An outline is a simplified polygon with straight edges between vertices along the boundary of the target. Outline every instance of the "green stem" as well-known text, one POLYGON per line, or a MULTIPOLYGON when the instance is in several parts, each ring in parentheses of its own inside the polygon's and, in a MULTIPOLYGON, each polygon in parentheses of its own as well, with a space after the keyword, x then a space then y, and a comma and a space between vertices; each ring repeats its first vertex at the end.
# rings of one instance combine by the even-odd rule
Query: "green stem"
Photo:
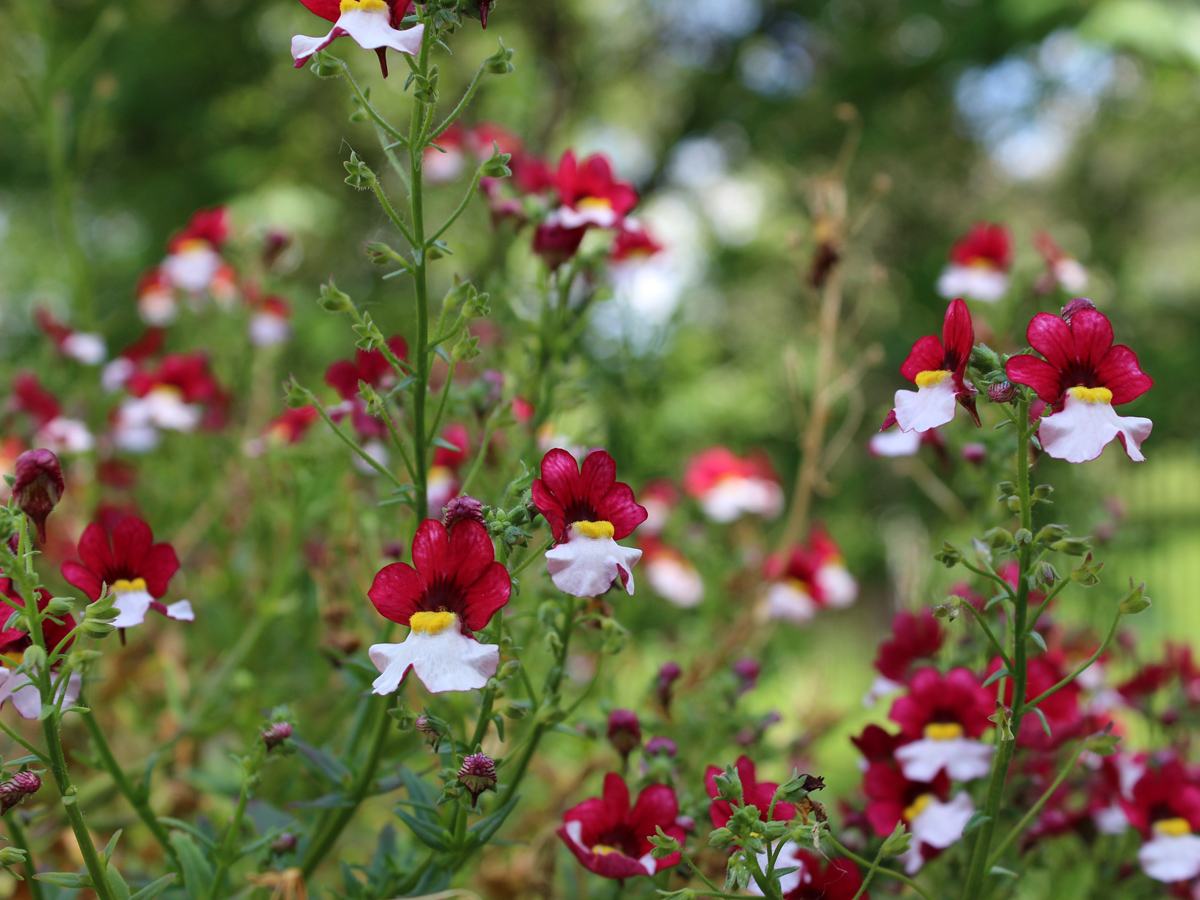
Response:
MULTIPOLYGON (((932 896, 914 880, 901 873, 885 867, 877 867, 876 872, 894 879, 909 887, 926 900, 933 900, 932 896)), ((830 844, 841 854, 862 867, 868 867, 872 865, 870 861, 848 850, 830 835, 825 835, 822 840, 830 844)))
POLYGON ((981 577, 988 579, 994 582, 1004 591, 1007 598, 1012 599, 1013 586, 1011 585, 998 575, 990 570, 976 566, 964 559, 960 561, 964 567, 981 577))
POLYGON ((1000 657, 1005 667, 1012 671, 1013 664, 984 617, 970 602, 964 602, 961 606, 972 614, 980 625, 988 639, 1000 657))
POLYGON ((326 423, 347 446, 378 472, 390 479, 396 487, 403 487, 402 483, 391 471, 374 459, 339 427, 333 421, 324 407, 310 392, 309 397, 311 403, 326 423))
POLYGON ((21 746, 32 755, 36 756, 43 764, 48 766, 51 763, 49 757, 42 753, 33 745, 27 741, 6 724, 0 721, 0 727, 7 735, 21 746))
POLYGON ((714 892, 721 893, 717 885, 708 878, 699 868, 687 853, 681 850, 681 856, 683 860, 693 872, 714 892))
POLYGON ((175 868, 179 869, 179 861, 174 848, 170 842, 168 833, 157 818, 147 801, 131 784, 115 757, 93 712, 89 709, 82 717, 103 766, 127 800, 167 854, 175 868))
POLYGON ((469 489, 487 454, 491 436, 503 405, 498 403, 487 419, 477 454, 467 475, 463 480, 460 494, 469 495, 469 489))
POLYGON ((523 561, 510 571, 510 577, 515 577, 535 561, 540 558, 545 551, 549 549, 554 542, 554 538, 550 537, 529 554, 523 561))
POLYGON ((1123 614, 1118 611, 1103 642, 1088 660, 1079 666, 1076 670, 1056 684, 1025 704, 1026 709, 1031 709, 1072 682, 1088 668, 1098 660, 1100 656, 1104 653, 1115 637, 1123 614))
MULTIPOLYGON (((428 355, 428 327, 427 260, 423 200, 423 136, 427 104, 414 98, 409 137, 410 193, 412 232, 409 242, 414 254, 413 278, 416 308, 416 329, 414 352, 416 367, 413 397, 413 416, 415 480, 416 485, 415 506, 419 516, 424 516, 428 508, 428 473, 427 454, 430 446, 426 420, 426 405, 430 367, 428 355)), ((429 35, 428 30, 416 63, 417 74, 423 77, 427 74, 429 35)))
POLYGON ((1030 627, 1035 628, 1042 615, 1051 602, 1065 587, 1071 583, 1070 578, 1062 579, 1046 596, 1044 600, 1029 618, 1030 627))
POLYGON ((407 146, 407 139, 385 119, 373 106, 353 77, 348 66, 344 60, 338 59, 337 61, 341 67, 343 75, 350 85, 362 107, 372 119, 378 127, 382 129, 390 136, 400 142, 400 146, 407 146))
POLYGON ((216 900, 223 878, 234 860, 232 859, 238 835, 240 834, 248 802, 251 777, 248 775, 242 787, 233 817, 227 829, 221 848, 220 860, 213 879, 209 894, 209 900, 216 900))
POLYGON ((428 140, 432 142, 449 128, 469 103, 477 89, 485 72, 486 62, 481 64, 467 90, 456 106, 442 123, 428 135, 428 140))
POLYGON ((998 845, 989 858, 987 864, 989 870, 999 859, 1003 852, 1031 823, 1042 808, 1066 778, 1074 766, 1087 744, 1087 739, 1080 740, 1070 759, 1052 783, 1036 802, 998 845))
POLYGON ((874 859, 863 878, 862 882, 858 890, 850 900, 859 900, 863 895, 867 889, 874 875, 878 869, 883 856, 883 847, 882 844, 874 859))
POLYGON ((44 900, 44 891, 40 881, 35 880, 37 870, 27 838, 19 822, 19 816, 14 810, 8 819, 10 835, 13 845, 17 848, 25 851, 25 858, 22 864, 25 873, 26 883, 29 889, 31 900, 44 900))
MULTIPOLYGON (((456 366, 456 362, 452 361, 449 366, 449 369, 439 397, 438 406, 431 424, 430 431, 428 438, 431 441, 436 438, 442 420, 453 379, 456 366)), ((460 450, 464 451, 468 448, 464 447, 460 450)))
POLYGON ((462 200, 443 225, 432 235, 427 239, 426 246, 432 245, 450 228, 466 209, 474 195, 482 177, 483 165, 481 164, 476 171, 471 184, 462 200))

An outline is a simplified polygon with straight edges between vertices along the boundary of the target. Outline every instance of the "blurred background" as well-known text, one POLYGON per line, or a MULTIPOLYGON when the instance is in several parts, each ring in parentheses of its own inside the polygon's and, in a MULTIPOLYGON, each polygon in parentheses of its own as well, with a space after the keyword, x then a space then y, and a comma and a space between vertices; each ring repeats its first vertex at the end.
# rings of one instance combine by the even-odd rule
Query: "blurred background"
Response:
MULTIPOLYGON (((1016 261, 1009 295, 995 306, 973 305, 980 337, 1001 350, 1015 350, 1034 311, 1057 311, 1068 296, 1033 289, 1046 267, 1032 239, 1042 229, 1088 269, 1086 291, 1157 384, 1126 413, 1154 419, 1144 465, 1130 464, 1116 444, 1085 468, 1042 458, 1036 477, 1057 486, 1055 517, 1100 537, 1109 593, 1094 616, 1089 593, 1067 601, 1069 610, 1100 625, 1127 576, 1146 581, 1156 606, 1136 623, 1144 646, 1200 635, 1200 399, 1196 375, 1200 337, 1200 8, 1171 0, 842 0, 820 3, 755 0, 497 0, 485 32, 470 22, 441 63, 443 96, 457 95, 499 38, 516 50, 514 75, 486 81, 465 120, 502 123, 539 154, 604 152, 643 195, 638 215, 665 246, 653 271, 597 307, 587 343, 591 364, 571 376, 567 409, 554 423, 579 443, 607 446, 630 483, 679 475, 689 454, 712 444, 765 449, 788 486, 799 461, 792 383, 812 377, 817 295, 805 280, 820 239, 814 227, 813 185, 845 155, 851 221, 864 214, 843 261, 850 322, 838 348, 841 367, 865 366, 860 383, 833 413, 847 440, 811 513, 835 536, 863 590, 856 607, 773 637, 779 659, 748 703, 783 715, 778 744, 860 705, 876 644, 897 608, 940 602, 951 579, 928 558, 943 538, 960 539, 1006 518, 993 493, 997 468, 964 460, 962 444, 1004 439, 955 420, 944 453, 885 460, 866 448, 902 383, 897 370, 915 339, 939 331, 946 303, 933 288, 953 243, 977 220, 1004 222, 1014 231, 1016 261)), ((295 0, 10 0, 0 12, 7 48, 0 69, 0 371, 50 361, 29 314, 39 304, 122 347, 140 333, 133 287, 195 208, 227 203, 243 237, 281 228, 293 235, 283 292, 293 304, 295 335, 276 366, 317 382, 328 362, 351 354, 351 335, 316 306, 317 286, 331 276, 390 332, 409 322, 405 289, 380 280, 360 248, 389 234, 372 198, 342 185, 349 151, 378 155, 369 125, 355 121, 344 84, 292 69, 288 39, 325 28, 295 0)), ((524 241, 498 241, 481 202, 459 223, 454 259, 437 271, 446 284, 457 270, 493 292, 501 323, 530 298, 536 272, 524 241)), ((700 611, 664 614, 641 602, 620 613, 633 634, 628 680, 615 685, 616 699, 635 705, 659 664, 686 646, 689 622, 721 616, 722 591, 713 584, 700 611)), ((144 469, 138 501, 157 510, 155 529, 168 535, 201 504, 203 479, 153 480, 144 469)), ((399 120, 406 109, 402 64, 383 82, 372 54, 338 46, 378 104, 399 120)), ((815 751, 827 772, 856 778, 843 738, 865 715, 856 711, 815 751)), ((378 559, 366 559, 343 599, 357 604, 378 559)), ((69 397, 71 372, 43 365, 43 381, 69 397)), ((452 210, 463 184, 438 189, 434 209, 452 210)), ((179 444, 163 465, 199 466, 179 444)))

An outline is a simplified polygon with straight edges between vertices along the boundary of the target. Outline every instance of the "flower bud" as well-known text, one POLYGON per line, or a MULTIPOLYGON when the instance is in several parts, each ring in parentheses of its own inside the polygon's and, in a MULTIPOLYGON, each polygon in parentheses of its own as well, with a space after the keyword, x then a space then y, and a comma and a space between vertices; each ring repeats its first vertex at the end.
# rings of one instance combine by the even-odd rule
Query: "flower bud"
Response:
POLYGON ((350 159, 343 163, 348 175, 344 182, 357 190, 367 190, 377 183, 377 178, 374 172, 352 151, 350 159))
POLYGON ((40 543, 45 543, 45 520, 60 500, 65 486, 58 458, 50 451, 45 449, 34 449, 20 454, 15 463, 15 478, 12 491, 17 507, 35 523, 40 543))
POLYGON ((273 854, 278 855, 283 855, 294 850, 297 845, 298 840, 295 834, 291 832, 284 832, 270 844, 270 848, 273 854))
POLYGON ((47 604, 45 608, 45 613, 53 618, 60 619, 73 612, 73 604, 71 600, 64 598, 52 598, 47 604))
POLYGON ((678 751, 677 745, 670 737, 658 736, 649 740, 645 745, 644 752, 649 756, 653 756, 664 755, 672 758, 676 756, 678 751))
POLYGON ((731 668, 739 683, 737 693, 742 694, 754 688, 761 673, 761 666, 757 661, 751 658, 743 658, 736 661, 731 668))
POLYGON ((1135 615, 1147 609, 1151 604, 1150 598, 1145 597, 1145 582, 1134 587, 1131 579, 1131 588, 1128 594, 1119 601, 1118 608, 1122 615, 1135 615))
POLYGON ((718 798, 731 803, 738 803, 742 802, 743 788, 739 774, 734 766, 727 766, 724 772, 714 776, 714 784, 718 793, 718 798))
POLYGON ((329 283, 320 285, 319 298, 319 303, 324 310, 334 313, 349 312, 355 309, 350 297, 337 288, 331 276, 329 283))
POLYGON ((1074 314, 1084 310, 1096 310, 1095 304, 1087 298, 1077 298, 1070 301, 1066 306, 1062 308, 1061 315, 1065 322, 1069 325, 1074 314))
POLYGON ((897 823, 896 827, 884 842, 880 851, 880 856, 901 856, 908 852, 912 836, 907 830, 903 821, 897 823))
POLYGON ((488 790, 494 790, 498 781, 496 773, 494 760, 482 753, 466 756, 458 772, 458 780, 472 796, 472 806, 476 806, 478 796, 488 790))
POLYGON ((515 68, 511 61, 514 51, 506 46, 501 38, 499 50, 483 62, 484 70, 489 74, 503 75, 513 72, 515 68))
POLYGON ((989 385, 987 391, 989 400, 994 403, 1001 404, 1008 403, 1015 399, 1017 395, 1017 388, 1011 383, 1007 381, 1002 381, 989 385))
POLYGON ((26 666, 29 671, 36 671, 41 669, 45 665, 46 659, 46 651, 42 647, 35 643, 26 648, 22 656, 22 663, 26 666))
POLYGON ((14 774, 11 779, 0 784, 0 814, 7 812, 10 808, 20 803, 27 797, 37 792, 41 786, 41 778, 31 771, 23 771, 14 774))
POLYGON ((273 749, 281 744, 293 735, 293 727, 292 723, 284 721, 273 723, 262 732, 261 736, 265 743, 268 751, 273 749))
POLYGON ((972 442, 964 445, 961 449, 961 454, 964 461, 977 466, 981 465, 987 460, 987 451, 984 444, 972 442))
POLYGON ((641 744, 642 737, 639 720, 633 711, 618 709, 611 712, 608 719, 607 734, 608 739, 612 745, 623 758, 627 758, 630 752, 641 744))
POLYGON ((448 529, 456 522, 462 520, 472 520, 486 527, 486 523, 483 513, 483 504, 477 499, 465 495, 451 499, 443 509, 443 522, 448 529))
POLYGON ((441 736, 441 732, 433 721, 428 716, 422 715, 415 719, 414 726, 417 731, 426 736, 430 743, 436 745, 441 736))
POLYGON ((682 669, 678 664, 672 661, 662 665, 658 673, 655 691, 658 700, 663 709, 669 711, 673 690, 673 684, 682 676, 682 669))

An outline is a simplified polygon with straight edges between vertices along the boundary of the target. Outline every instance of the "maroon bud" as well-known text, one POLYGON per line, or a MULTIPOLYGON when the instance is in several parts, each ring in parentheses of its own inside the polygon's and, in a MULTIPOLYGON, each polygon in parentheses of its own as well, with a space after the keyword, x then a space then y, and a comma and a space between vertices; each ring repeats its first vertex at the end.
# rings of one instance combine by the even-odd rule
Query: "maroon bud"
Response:
POLYGON ((651 739, 646 743, 644 752, 650 756, 665 755, 673 758, 677 755, 678 749, 676 743, 668 737, 660 736, 651 739))
POLYGON ((1017 390, 1015 386, 1007 381, 1000 381, 988 386, 987 392, 990 401, 997 404, 1010 403, 1017 395, 1017 390))
POLYGON ((743 658, 738 660, 733 664, 732 669, 739 682, 738 691, 739 695, 754 688, 761 673, 761 666, 757 661, 751 658, 743 658))
POLYGON ((17 505, 36 525, 39 541, 45 543, 45 521, 62 496, 65 486, 59 462, 51 451, 44 449, 35 449, 22 453, 17 459, 15 465, 15 479, 12 490, 17 505))
POLYGON ((655 691, 658 700, 663 709, 669 711, 673 693, 673 684, 682 676, 682 669, 678 664, 672 661, 662 665, 658 673, 655 691))
POLYGON ((980 443, 969 443, 964 445, 961 449, 962 458, 967 462, 973 465, 981 465, 986 461, 987 455, 986 447, 980 443))
POLYGON ((403 543, 398 541, 391 541, 384 545, 383 550, 383 556, 390 560, 399 561, 403 558, 404 548, 403 543))
POLYGON ((607 734, 608 739, 612 745, 623 758, 627 758, 630 752, 640 745, 642 737, 639 720, 633 711, 618 709, 611 712, 608 719, 607 734))
POLYGON ((807 792, 812 792, 822 790, 826 787, 823 776, 815 776, 805 774, 802 789, 807 792))
POLYGON ((263 731, 261 736, 266 744, 268 751, 273 749, 292 736, 293 730, 293 725, 289 722, 278 722, 271 725, 263 731))
POLYGON ((431 744, 436 744, 441 736, 440 732, 427 716, 422 715, 417 717, 414 724, 416 730, 427 737, 431 744))
POLYGON ((1095 304, 1087 298, 1077 298, 1070 301, 1066 306, 1062 308, 1061 316, 1065 321, 1069 325, 1074 314, 1084 310, 1096 310, 1095 304))
POLYGON ((292 242, 292 236, 286 231, 273 228, 267 232, 264 239, 262 252, 264 266, 269 269, 277 262, 279 258, 292 242))
POLYGON ((0 814, 7 812, 10 808, 20 803, 27 797, 37 792, 41 786, 41 779, 31 771, 23 771, 14 774, 11 779, 0 784, 0 814))
POLYGON ((477 753, 465 757, 458 773, 458 781, 472 794, 472 806, 476 806, 478 796, 488 790, 494 790, 498 780, 496 773, 494 760, 482 753, 477 753))
POLYGON ((284 832, 270 844, 270 848, 275 855, 283 855, 294 850, 297 845, 298 840, 295 834, 291 832, 284 832))
POLYGON ((676 819, 676 825, 684 830, 688 834, 694 833, 696 827, 696 823, 693 817, 686 815, 679 815, 676 819))
POLYGON ((483 504, 477 499, 467 496, 462 496, 451 499, 443 510, 445 526, 448 528, 458 521, 463 520, 470 520, 475 521, 482 525, 486 525, 483 513, 483 504))
POLYGON ((19 541, 20 535, 15 531, 8 539, 7 544, 9 550, 15 557, 19 551, 19 541))

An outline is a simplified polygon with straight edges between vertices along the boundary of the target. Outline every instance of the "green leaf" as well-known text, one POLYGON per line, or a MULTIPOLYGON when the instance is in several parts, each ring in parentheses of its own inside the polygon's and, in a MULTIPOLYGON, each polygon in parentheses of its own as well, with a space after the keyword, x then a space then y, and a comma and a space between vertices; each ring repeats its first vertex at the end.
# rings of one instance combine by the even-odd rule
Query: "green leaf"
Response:
POLYGON ((438 447, 449 450, 453 452, 463 452, 464 448, 461 448, 450 442, 440 437, 435 437, 431 442, 432 445, 438 447))
POLYGON ((130 900, 154 900, 161 892, 167 888, 176 877, 175 873, 171 873, 156 880, 138 891, 130 897, 130 900))
POLYGON ((1043 728, 1047 736, 1051 738, 1051 729, 1045 715, 1040 708, 1034 707, 1032 711, 1039 717, 1043 728))
MULTIPOLYGON (((123 877, 115 866, 110 865, 106 867, 106 878, 111 892, 115 900, 130 900, 130 891, 128 886, 123 877)), ((110 847, 114 842, 110 841, 110 847)))
POLYGON ((112 836, 103 851, 103 855, 106 862, 110 862, 117 843, 123 831, 119 829, 112 836))
POLYGON ((177 829, 182 830, 198 840, 208 848, 215 851, 218 845, 215 840, 190 824, 178 819, 167 817, 158 817, 158 821, 171 827, 177 829))
POLYGON ((1011 672, 1006 667, 1002 667, 987 678, 982 686, 986 688, 998 680, 1003 677, 1012 677, 1011 672))
POLYGON ((211 866, 205 858, 200 849, 188 834, 181 831, 174 831, 170 836, 170 842, 175 849, 181 865, 186 893, 192 897, 206 897, 210 895, 214 876, 211 866))
POLYGON ((981 810, 977 810, 968 820, 964 827, 963 832, 964 835, 991 820, 991 817, 981 810))
POLYGON ((446 851, 448 848, 443 839, 443 831, 438 820, 436 827, 428 821, 406 812, 402 809, 397 807, 394 812, 408 827, 415 837, 425 845, 437 851, 446 851))
POLYGON ((334 785, 343 785, 349 782, 352 776, 350 770, 338 760, 328 753, 304 742, 293 736, 290 740, 301 753, 302 761, 309 770, 325 778, 334 785))
POLYGON ((483 819, 468 830, 468 834, 473 840, 473 846, 482 846, 488 843, 515 807, 519 799, 519 795, 515 795, 512 799, 502 807, 483 819))
POLYGON ((57 872, 34 874, 33 879, 64 888, 74 889, 89 888, 92 884, 89 876, 75 873, 57 872))
POLYGON ((1018 874, 1014 871, 997 866, 993 866, 988 873, 992 875, 1003 876, 1015 879, 1018 878, 1018 874))
POLYGON ((1036 631, 1031 631, 1026 636, 1029 641, 1039 647, 1044 652, 1048 652, 1046 644, 1041 634, 1036 631))

